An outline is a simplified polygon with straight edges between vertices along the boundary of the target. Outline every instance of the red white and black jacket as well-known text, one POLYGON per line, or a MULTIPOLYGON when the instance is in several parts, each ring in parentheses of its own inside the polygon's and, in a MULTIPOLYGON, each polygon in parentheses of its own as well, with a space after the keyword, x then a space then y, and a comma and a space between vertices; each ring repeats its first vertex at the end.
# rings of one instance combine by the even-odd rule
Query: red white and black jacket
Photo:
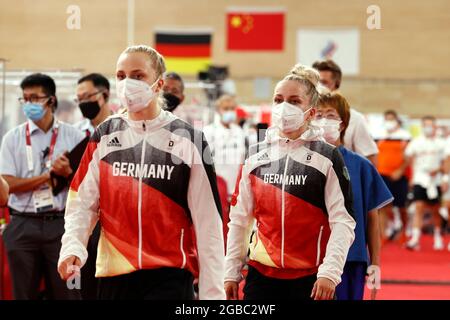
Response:
POLYGON ((130 273, 137 270, 165 267, 185 268, 195 276, 199 276, 199 299, 223 299, 224 251, 220 203, 210 151, 203 134, 169 112, 163 110, 156 119, 149 121, 131 121, 126 115, 116 115, 109 118, 98 127, 92 136, 77 172, 72 182, 66 207, 65 228, 60 256, 60 262, 70 255, 79 257, 83 265, 87 258, 86 246, 91 233, 99 218, 101 226, 101 233, 98 250, 96 277, 107 277, 130 273))
POLYGON ((243 168, 236 205, 231 208, 227 248, 225 281, 241 281, 241 268, 247 263, 266 276, 281 279, 293 279, 318 273, 318 277, 328 278, 336 284, 340 282, 348 251, 354 239, 355 221, 353 217, 351 186, 348 173, 341 155, 337 148, 323 141, 320 137, 320 131, 312 128, 296 140, 282 139, 274 129, 269 129, 266 139, 262 144, 258 144, 259 150, 247 159, 243 168), (249 240, 256 221, 256 234, 249 240), (247 259, 248 248, 251 252, 247 259))

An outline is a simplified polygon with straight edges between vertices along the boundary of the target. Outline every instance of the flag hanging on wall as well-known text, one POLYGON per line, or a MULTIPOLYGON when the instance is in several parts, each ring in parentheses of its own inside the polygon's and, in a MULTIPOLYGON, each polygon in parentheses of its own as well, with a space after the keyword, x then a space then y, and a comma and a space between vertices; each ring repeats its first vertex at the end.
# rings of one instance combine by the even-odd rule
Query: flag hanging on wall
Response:
POLYGON ((198 72, 207 70, 211 60, 212 34, 211 30, 186 30, 159 30, 155 31, 155 49, 165 57, 167 71, 173 71, 181 74, 190 75, 197 75, 198 72))
POLYGON ((285 10, 282 8, 265 8, 231 7, 227 9, 227 16, 226 20, 227 26, 227 50, 234 50, 253 51, 262 50, 268 50, 281 51, 284 47, 285 10))
POLYGON ((355 75, 359 74, 360 48, 360 31, 356 28, 341 28, 329 29, 325 28, 303 29, 298 30, 297 35, 297 62, 307 65, 311 65, 318 60, 330 59, 335 61, 341 68, 344 74, 349 75, 355 75))

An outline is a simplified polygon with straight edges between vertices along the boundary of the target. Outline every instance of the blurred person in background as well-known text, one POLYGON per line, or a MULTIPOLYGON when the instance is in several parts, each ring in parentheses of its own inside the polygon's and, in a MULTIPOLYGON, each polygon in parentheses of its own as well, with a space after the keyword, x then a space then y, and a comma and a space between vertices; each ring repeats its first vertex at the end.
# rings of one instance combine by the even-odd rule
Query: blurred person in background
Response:
POLYGON ((227 186, 228 198, 232 195, 241 166, 244 162, 248 146, 246 136, 244 130, 236 123, 237 119, 237 112, 236 114, 237 104, 235 98, 229 95, 222 95, 215 103, 218 116, 213 123, 204 128, 204 133, 212 152, 217 175, 225 179, 227 186))
POLYGON ((45 280, 45 297, 49 299, 80 299, 80 291, 68 289, 66 282, 60 279, 57 273, 58 254, 61 247, 61 238, 64 232, 64 215, 68 191, 67 187, 55 196, 50 183, 50 172, 69 179, 73 173, 65 153, 73 149, 84 137, 83 133, 69 125, 55 119, 54 113, 58 105, 54 79, 44 74, 36 73, 28 76, 21 81, 22 96, 19 100, 28 121, 7 132, 2 141, 0 153, 0 173, 8 183, 10 195, 8 204, 11 220, 4 231, 3 237, 12 279, 14 298, 22 300, 38 299, 41 279, 45 280))
POLYGON ((404 154, 411 137, 410 133, 402 128, 401 121, 397 113, 393 110, 387 110, 384 114, 384 129, 377 141, 379 151, 377 168, 383 179, 394 197, 394 202, 381 210, 381 231, 384 242, 388 237, 394 238, 397 232, 401 232, 400 241, 402 243, 406 242, 406 230, 408 222, 408 216, 406 206, 410 177, 409 166, 404 154), (394 225, 390 233, 386 234, 389 222, 394 225), (399 221, 401 218, 401 227, 392 221, 399 221), (394 206, 396 209, 394 213, 394 206))
POLYGON ((322 96, 319 102, 317 113, 313 125, 323 128, 325 141, 337 147, 342 154, 350 175, 353 197, 353 207, 356 220, 355 239, 348 252, 341 283, 336 287, 337 300, 363 300, 366 275, 375 266, 380 269, 380 246, 379 211, 392 201, 393 197, 377 170, 368 159, 347 149, 343 144, 346 129, 349 123, 350 115, 350 108, 345 98, 338 93, 334 92, 322 96))
POLYGON ((74 125, 76 128, 84 132, 89 136, 93 134, 96 127, 112 114, 111 110, 109 107, 108 102, 110 94, 110 84, 107 78, 100 74, 96 73, 91 73, 79 79, 76 91, 77 98, 75 100, 84 118, 82 121, 74 125))
POLYGON ((167 72, 164 77, 163 96, 166 101, 166 105, 165 110, 169 111, 173 113, 178 116, 182 115, 182 108, 180 105, 182 104, 185 98, 184 93, 184 84, 183 80, 180 75, 174 72, 167 72), (179 106, 181 107, 178 109, 179 106))
POLYGON ((413 139, 406 148, 405 153, 407 163, 412 162, 413 170, 413 199, 415 206, 415 210, 412 228, 412 235, 406 245, 408 249, 415 250, 419 250, 424 215, 427 209, 431 212, 434 223, 434 250, 442 250, 444 246, 441 233, 441 217, 439 211, 441 199, 441 191, 440 187, 441 181, 441 173, 443 165, 445 145, 445 140, 437 137, 436 132, 437 131, 436 120, 433 116, 426 116, 422 118, 422 129, 423 135, 413 139))
POLYGON ((166 101, 165 110, 169 111, 178 117, 196 128, 201 129, 207 124, 210 112, 209 108, 200 104, 193 103, 189 104, 183 103, 185 100, 185 84, 183 79, 177 72, 169 72, 164 75, 163 97, 166 101))
MULTIPOLYGON (((447 229, 449 229, 450 227, 450 219, 449 215, 450 211, 450 137, 448 137, 446 143, 446 147, 444 153, 445 158, 444 167, 444 173, 442 177, 442 184, 443 200, 443 204, 445 208, 446 211, 447 209, 447 229)), ((450 250, 450 241, 447 248, 449 252, 450 250)))
MULTIPOLYGON (((376 166, 378 149, 376 144, 370 133, 366 120, 362 114, 351 107, 350 114, 350 121, 344 139, 344 144, 346 148, 366 157, 376 166)), ((321 84, 326 87, 331 91, 336 91, 340 89, 342 78, 342 72, 340 67, 332 60, 325 60, 321 61, 316 61, 312 66, 319 71, 321 84)))

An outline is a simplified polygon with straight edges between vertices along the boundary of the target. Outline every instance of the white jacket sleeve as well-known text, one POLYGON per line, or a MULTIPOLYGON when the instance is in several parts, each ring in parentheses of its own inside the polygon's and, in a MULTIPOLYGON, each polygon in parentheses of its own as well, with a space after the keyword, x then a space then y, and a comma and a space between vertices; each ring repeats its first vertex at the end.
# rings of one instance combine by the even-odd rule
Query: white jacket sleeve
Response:
POLYGON ((317 278, 322 277, 327 278, 334 282, 336 285, 340 283, 348 252, 354 240, 355 236, 354 230, 356 223, 352 216, 353 212, 353 197, 348 172, 341 155, 336 147, 333 156, 333 165, 328 171, 325 189, 325 200, 329 218, 329 223, 331 231, 330 237, 326 249, 326 253, 323 262, 319 267, 317 278))
POLYGON ((82 267, 87 260, 88 254, 86 248, 89 238, 98 220, 99 180, 99 170, 98 166, 99 160, 98 152, 95 142, 89 142, 88 146, 84 154, 79 167, 72 181, 66 205, 65 216, 65 232, 62 238, 62 245, 58 265, 59 266, 64 259, 71 255, 78 257, 81 261, 82 267))
POLYGON ((197 243, 197 248, 200 272, 199 279, 199 298, 202 300, 221 300, 225 299, 224 284, 223 278, 224 272, 224 249, 223 228, 221 216, 221 207, 220 200, 217 188, 216 178, 209 149, 207 144, 203 136, 202 151, 202 156, 195 150, 191 171, 188 192, 188 205, 191 212, 197 243))
POLYGON ((225 260, 225 281, 233 281, 240 282, 242 279, 241 271, 245 263, 249 245, 249 237, 251 233, 254 219, 251 213, 253 209, 253 198, 250 186, 250 182, 247 170, 248 165, 247 164, 241 169, 243 170, 241 179, 239 183, 239 193, 236 206, 231 207, 228 237, 227 242, 227 254, 225 260))

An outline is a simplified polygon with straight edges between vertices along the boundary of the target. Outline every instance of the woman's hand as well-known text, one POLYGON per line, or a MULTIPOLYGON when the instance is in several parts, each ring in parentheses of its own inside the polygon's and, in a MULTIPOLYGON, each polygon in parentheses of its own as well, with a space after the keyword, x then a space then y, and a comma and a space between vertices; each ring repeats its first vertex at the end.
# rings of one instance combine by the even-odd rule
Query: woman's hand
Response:
POLYGON ((59 276, 60 274, 61 279, 66 280, 71 276, 74 274, 78 274, 80 270, 81 264, 81 262, 79 258, 75 256, 71 255, 72 256, 67 257, 60 265, 58 268, 59 276))
POLYGON ((314 300, 330 300, 334 299, 335 289, 336 285, 330 280, 326 278, 318 278, 314 285, 311 296, 314 300))
POLYGON ((224 285, 224 287, 226 295, 226 299, 229 300, 238 300, 238 286, 239 288, 238 282, 232 281, 226 281, 224 285))

